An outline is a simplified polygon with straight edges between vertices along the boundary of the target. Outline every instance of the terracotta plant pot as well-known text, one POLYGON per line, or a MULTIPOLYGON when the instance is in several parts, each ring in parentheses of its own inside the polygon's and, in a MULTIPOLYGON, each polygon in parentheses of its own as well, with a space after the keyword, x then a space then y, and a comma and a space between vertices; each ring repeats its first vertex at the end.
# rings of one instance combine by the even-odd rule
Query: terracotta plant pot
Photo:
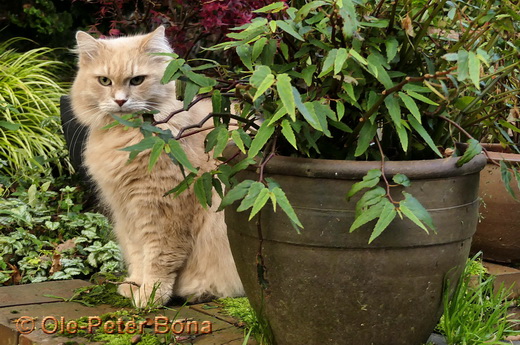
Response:
MULTIPOLYGON (((276 157, 267 165, 266 174, 274 179, 282 186, 305 228, 298 234, 282 212, 275 213, 269 205, 249 223, 247 212, 235 212, 236 204, 225 210, 229 237, 236 264, 247 294, 256 312, 270 327, 276 345, 320 344, 365 345, 417 345, 425 343, 436 325, 441 314, 441 298, 447 278, 453 283, 458 279, 469 254, 471 238, 475 231, 478 219, 478 194, 479 172, 486 163, 482 154, 461 168, 455 168, 455 158, 426 161, 388 162, 385 167, 387 174, 405 173, 412 181, 412 186, 405 189, 420 200, 430 212, 438 229, 437 233, 427 234, 409 221, 396 218, 385 232, 369 245, 370 228, 364 227, 350 234, 348 230, 354 218, 354 207, 357 199, 347 203, 344 195, 354 183, 360 180, 367 170, 380 167, 380 162, 331 161, 282 157, 276 157), (257 260, 260 246, 265 266, 267 288, 260 287, 257 260), (264 241, 259 241, 259 230, 264 241)), ((239 179, 258 179, 255 172, 247 170, 239 179)))
MULTIPOLYGON (((508 263, 520 263, 520 203, 511 196, 505 188, 501 178, 500 167, 490 163, 484 169, 481 173, 480 190, 480 195, 483 201, 480 210, 482 218, 477 227, 477 231, 475 235, 472 247, 473 252, 482 251, 484 259, 497 262, 508 263)), ((508 162, 513 162, 520 163, 520 154, 493 152, 488 151, 492 159, 496 161, 505 160, 508 162)), ((510 185, 518 199, 520 199, 520 190, 514 178, 510 185)))

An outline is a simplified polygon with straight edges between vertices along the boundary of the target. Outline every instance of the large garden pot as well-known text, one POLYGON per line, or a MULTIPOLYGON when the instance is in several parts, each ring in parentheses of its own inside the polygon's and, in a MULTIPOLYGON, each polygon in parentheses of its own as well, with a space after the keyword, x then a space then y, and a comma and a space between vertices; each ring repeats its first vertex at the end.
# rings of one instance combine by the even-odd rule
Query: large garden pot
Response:
MULTIPOLYGON (((235 212, 236 204, 226 210, 226 218, 233 255, 247 295, 257 313, 269 325, 275 343, 279 345, 347 344, 356 345, 419 345, 426 342, 442 313, 441 299, 447 278, 454 284, 460 275, 469 253, 471 240, 477 226, 479 202, 478 195, 479 171, 485 166, 485 158, 480 155, 461 168, 455 167, 456 158, 427 161, 387 162, 386 174, 405 173, 413 182, 406 190, 420 200, 429 211, 438 229, 437 233, 428 234, 409 221, 396 218, 381 236, 369 245, 370 229, 366 226, 349 234, 349 228, 354 219, 354 206, 357 200, 346 201, 345 194, 368 170, 381 167, 379 162, 332 161, 281 157, 274 157, 265 168, 266 176, 275 179, 283 188, 305 228, 298 234, 281 211, 275 213, 269 205, 256 217, 248 223, 248 212, 235 212), (261 245, 268 286, 264 289, 259 285, 257 262, 260 244, 258 232, 259 227, 263 238, 261 245)), ((247 171, 240 174, 239 179, 258 179, 255 171, 247 171)), ((395 198, 401 195, 397 187, 395 198)))
MULTIPOLYGON (((480 210, 481 214, 481 220, 478 224, 472 247, 472 252, 482 251, 484 259, 497 262, 512 263, 520 263, 520 203, 516 200, 507 192, 501 177, 500 167, 490 163, 489 162, 481 173, 480 190, 480 194, 483 204, 480 210)), ((488 151, 491 158, 497 161, 504 160, 510 163, 515 163, 520 164, 520 154, 504 153, 488 151)), ((520 199, 520 190, 514 177, 510 185, 516 196, 520 199)))

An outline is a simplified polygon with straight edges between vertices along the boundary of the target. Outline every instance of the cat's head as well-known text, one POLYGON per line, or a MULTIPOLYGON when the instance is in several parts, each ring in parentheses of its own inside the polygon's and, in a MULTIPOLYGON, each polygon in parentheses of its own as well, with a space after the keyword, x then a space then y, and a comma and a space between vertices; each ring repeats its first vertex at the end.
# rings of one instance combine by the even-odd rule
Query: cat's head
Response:
POLYGON ((111 119, 110 114, 122 115, 140 111, 163 110, 169 101, 175 99, 174 82, 164 85, 160 83, 169 58, 152 53, 173 53, 165 36, 164 27, 160 27, 153 32, 145 35, 103 39, 96 39, 84 32, 77 32, 76 36, 77 44, 77 53, 79 57, 79 70, 71 90, 72 103, 76 116, 81 123, 90 126, 104 125, 111 119))

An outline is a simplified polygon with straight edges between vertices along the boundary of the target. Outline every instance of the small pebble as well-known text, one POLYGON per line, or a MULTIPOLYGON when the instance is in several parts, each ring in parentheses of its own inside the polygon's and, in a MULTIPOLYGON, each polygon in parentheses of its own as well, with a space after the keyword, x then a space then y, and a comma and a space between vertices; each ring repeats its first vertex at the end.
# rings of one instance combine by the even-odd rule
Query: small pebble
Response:
POLYGON ((139 334, 134 335, 131 339, 131 344, 133 345, 138 343, 142 340, 142 336, 139 334))

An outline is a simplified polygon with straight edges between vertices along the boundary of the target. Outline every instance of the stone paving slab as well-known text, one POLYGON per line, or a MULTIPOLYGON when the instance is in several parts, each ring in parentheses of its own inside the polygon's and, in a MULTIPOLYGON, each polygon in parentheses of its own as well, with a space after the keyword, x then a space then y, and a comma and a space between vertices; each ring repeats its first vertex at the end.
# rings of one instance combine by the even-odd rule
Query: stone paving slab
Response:
MULTIPOLYGON (((75 342, 79 344, 95 344, 82 337, 64 337, 63 333, 72 333, 66 329, 68 324, 73 333, 75 319, 86 316, 97 317, 103 314, 116 311, 121 309, 106 305, 87 307, 81 304, 73 302, 63 302, 63 300, 44 296, 49 295, 57 296, 67 299, 73 296, 73 290, 91 284, 81 280, 69 280, 12 286, 0 287, 0 345, 62 345, 68 342, 75 342), (52 325, 57 324, 56 334, 48 334, 42 330, 42 323, 45 320, 52 325)), ((217 304, 212 303, 187 306, 172 306, 166 309, 162 309, 146 316, 148 323, 145 327, 153 333, 170 332, 178 333, 185 341, 180 343, 204 345, 242 345, 244 337, 244 330, 236 327, 237 320, 225 315, 217 304)), ((251 339, 247 344, 252 345, 257 343, 251 339)), ((120 326, 114 325, 123 329, 127 323, 120 326)))
POLYGON ((487 269, 489 274, 495 275, 496 277, 494 284, 497 290, 503 283, 506 288, 511 288, 511 294, 510 298, 514 299, 520 297, 520 270, 506 266, 501 265, 487 262, 484 262, 483 265, 487 269))

